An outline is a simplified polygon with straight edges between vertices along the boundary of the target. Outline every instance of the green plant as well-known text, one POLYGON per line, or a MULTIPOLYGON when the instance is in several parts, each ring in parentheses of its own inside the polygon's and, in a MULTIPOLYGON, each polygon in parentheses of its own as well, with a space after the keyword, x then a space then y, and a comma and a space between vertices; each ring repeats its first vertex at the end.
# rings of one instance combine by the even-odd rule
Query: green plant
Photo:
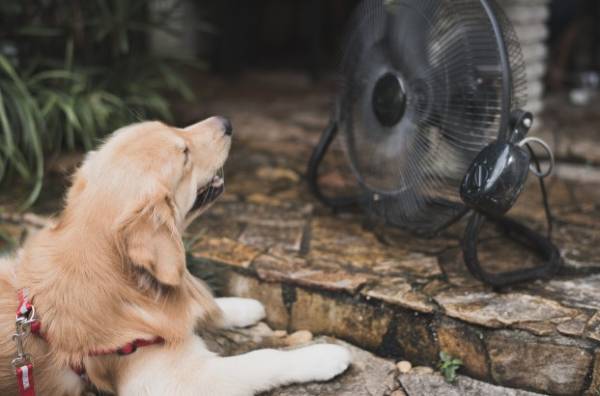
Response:
POLYGON ((44 159, 50 155, 57 155, 64 150, 88 150, 94 147, 102 136, 125 124, 147 117, 156 117, 169 121, 172 117, 165 93, 171 92, 186 99, 193 98, 192 92, 177 70, 179 64, 170 59, 160 59, 148 53, 147 34, 161 26, 160 20, 165 20, 173 9, 166 10, 155 18, 149 13, 149 0, 35 0, 24 2, 14 0, 0 3, 0 23, 3 27, 0 37, 0 186, 23 181, 31 186, 29 196, 23 200, 23 207, 28 207, 37 199, 44 179, 44 159))
POLYGON ((446 352, 443 351, 439 353, 440 359, 439 368, 444 377, 447 382, 452 383, 456 381, 456 372, 463 364, 462 359, 454 358, 446 352))

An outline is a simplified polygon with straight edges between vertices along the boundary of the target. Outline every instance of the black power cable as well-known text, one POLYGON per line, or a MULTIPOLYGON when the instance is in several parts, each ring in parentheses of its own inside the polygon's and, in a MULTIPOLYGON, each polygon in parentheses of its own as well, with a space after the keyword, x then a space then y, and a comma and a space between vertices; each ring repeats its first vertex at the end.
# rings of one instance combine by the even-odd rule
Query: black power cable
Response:
MULTIPOLYGON (((555 246, 551 239, 553 227, 553 218, 549 203, 544 177, 538 177, 547 223, 547 238, 536 231, 516 221, 503 216, 495 216, 474 211, 468 223, 462 242, 464 261, 471 273, 477 278, 495 287, 500 287, 530 280, 549 277, 555 274, 560 269, 561 261, 559 249, 555 246), (480 231, 486 219, 491 220, 504 230, 508 237, 534 251, 544 262, 540 265, 535 267, 498 273, 489 272, 482 268, 478 258, 478 239, 480 231)), ((530 145, 526 145, 538 174, 542 173, 539 159, 530 145)))
MULTIPOLYGON (((544 179, 543 177, 538 177, 538 179, 542 196, 542 201, 544 208, 546 216, 547 222, 547 235, 550 240, 552 237, 553 229, 553 225, 554 219, 550 208, 547 191, 544 179)), ((541 172, 541 167, 540 162, 535 152, 532 148, 530 144, 525 144, 530 154, 536 168, 538 172, 541 172)))

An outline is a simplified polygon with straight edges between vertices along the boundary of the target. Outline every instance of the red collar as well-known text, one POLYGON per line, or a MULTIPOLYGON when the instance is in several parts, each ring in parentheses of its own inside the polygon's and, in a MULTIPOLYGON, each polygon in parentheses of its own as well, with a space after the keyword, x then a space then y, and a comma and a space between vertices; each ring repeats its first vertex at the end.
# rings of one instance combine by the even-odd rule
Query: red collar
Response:
MULTIPOLYGON (((18 305, 16 315, 16 333, 14 338, 17 348, 17 353, 15 359, 11 362, 16 373, 19 391, 19 396, 35 396, 33 376, 33 365, 31 356, 24 351, 23 344, 23 340, 29 333, 33 333, 48 342, 47 338, 41 333, 41 323, 35 312, 35 308, 31 302, 28 289, 24 288, 17 291, 18 301, 18 305)), ((98 349, 90 352, 88 356, 98 356, 116 354, 121 356, 125 356, 134 353, 138 348, 152 345, 163 344, 165 339, 157 336, 151 339, 136 339, 118 348, 112 349, 98 349)), ((79 367, 71 367, 80 376, 85 376, 85 368, 82 362, 79 367)))

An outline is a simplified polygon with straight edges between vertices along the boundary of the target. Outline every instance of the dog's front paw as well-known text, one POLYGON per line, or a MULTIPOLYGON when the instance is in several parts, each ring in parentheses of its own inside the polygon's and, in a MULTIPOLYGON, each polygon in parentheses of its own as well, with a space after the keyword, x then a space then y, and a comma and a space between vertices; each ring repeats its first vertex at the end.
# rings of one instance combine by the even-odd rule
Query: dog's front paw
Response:
POLYGON ((349 366, 351 362, 351 356, 349 350, 339 345, 327 344, 316 344, 291 351, 291 367, 293 368, 294 382, 326 381, 331 379, 344 372, 349 366))
POLYGON ((265 318, 266 314, 264 306, 258 300, 251 299, 232 297, 226 298, 217 298, 216 302, 223 312, 223 325, 225 328, 240 327, 248 327, 256 323, 265 318))

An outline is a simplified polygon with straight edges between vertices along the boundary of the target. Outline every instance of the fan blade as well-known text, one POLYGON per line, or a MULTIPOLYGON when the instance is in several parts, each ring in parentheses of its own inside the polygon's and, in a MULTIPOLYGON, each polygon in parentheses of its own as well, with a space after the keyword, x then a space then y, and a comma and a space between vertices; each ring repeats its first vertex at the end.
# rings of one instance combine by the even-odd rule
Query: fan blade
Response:
MULTIPOLYGON (((468 167, 479 151, 499 135, 502 104, 501 88, 503 77, 496 37, 488 17, 478 0, 364 0, 352 20, 355 29, 350 32, 342 61, 343 84, 338 103, 338 121, 345 138, 346 151, 355 175, 371 198, 371 209, 394 224, 420 230, 437 229, 463 211, 464 207, 459 194, 459 186, 468 167), (384 81, 392 83, 390 91, 380 97, 376 88, 384 81)), ((514 103, 522 104, 522 58, 514 32, 499 11, 513 69, 514 103)))

